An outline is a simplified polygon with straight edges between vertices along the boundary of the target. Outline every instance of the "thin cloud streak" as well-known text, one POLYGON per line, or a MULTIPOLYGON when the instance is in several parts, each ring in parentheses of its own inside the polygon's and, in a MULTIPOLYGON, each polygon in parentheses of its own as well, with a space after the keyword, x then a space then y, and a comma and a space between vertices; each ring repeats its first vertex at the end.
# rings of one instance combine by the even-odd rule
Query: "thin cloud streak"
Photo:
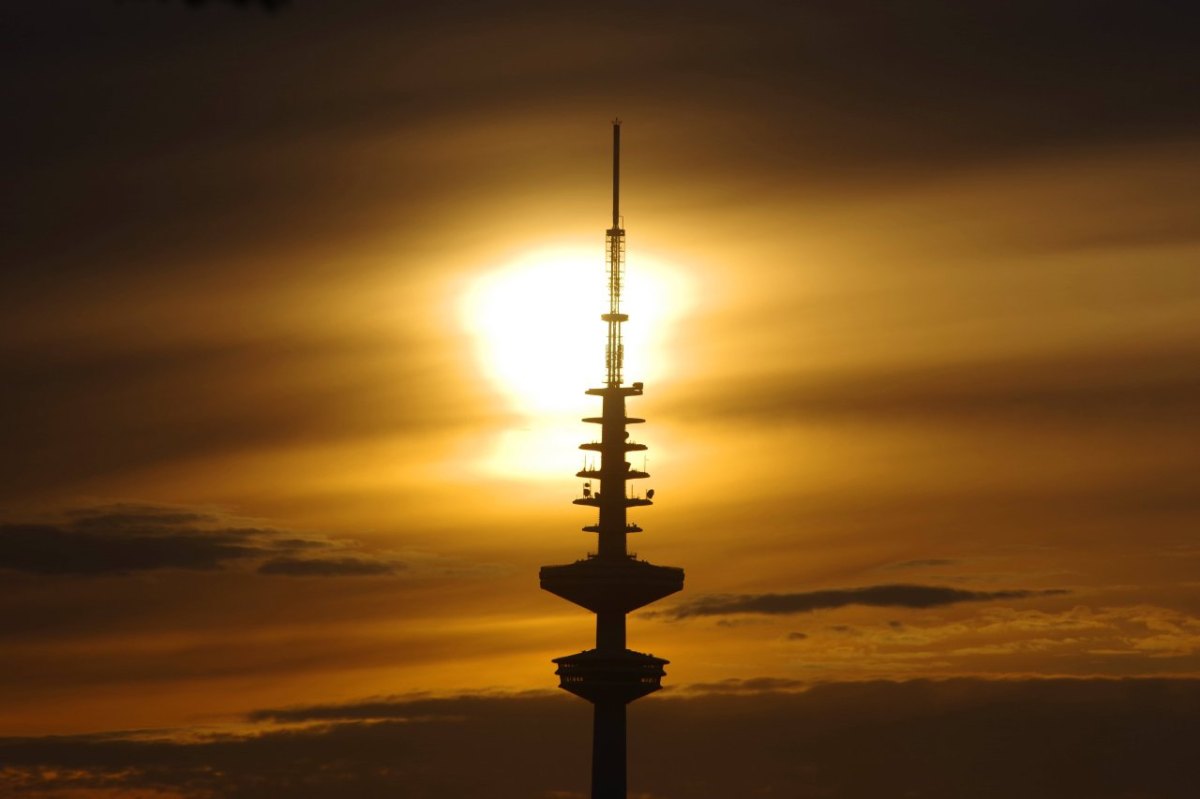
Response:
POLYGON ((275 575, 328 577, 335 576, 372 576, 391 575, 403 568, 403 564, 371 561, 353 557, 317 558, 297 558, 285 557, 272 559, 262 564, 257 570, 261 574, 275 575))
MULTIPOLYGON (((1200 359, 1200 351, 1181 342, 1176 346, 1161 346, 1132 351, 1076 352, 1069 356, 1029 355, 898 367, 882 365, 837 373, 773 372, 736 383, 736 392, 704 391, 702 404, 671 404, 667 413, 777 420, 809 420, 838 417, 969 422, 988 421, 1018 425, 1053 424, 1067 427, 1099 421, 1134 422, 1149 426, 1177 424, 1187 419, 1200 400, 1200 376, 1187 366, 1200 359)), ((683 387, 678 396, 696 396, 683 387)))
POLYGON ((279 575, 361 576, 393 573, 404 566, 363 555, 346 556, 335 541, 313 538, 300 538, 293 532, 253 527, 232 526, 218 514, 149 506, 119 505, 100 508, 73 510, 62 523, 0 523, 0 570, 47 576, 116 576, 161 570, 216 571, 249 561, 267 559, 257 568, 260 574, 279 575))
POLYGON ((785 615, 856 605, 923 609, 960 603, 1023 599, 1042 596, 1055 596, 1069 593, 1068 589, 975 591, 939 586, 892 584, 846 589, 838 589, 786 594, 709 595, 683 603, 661 614, 673 619, 741 614, 785 615))

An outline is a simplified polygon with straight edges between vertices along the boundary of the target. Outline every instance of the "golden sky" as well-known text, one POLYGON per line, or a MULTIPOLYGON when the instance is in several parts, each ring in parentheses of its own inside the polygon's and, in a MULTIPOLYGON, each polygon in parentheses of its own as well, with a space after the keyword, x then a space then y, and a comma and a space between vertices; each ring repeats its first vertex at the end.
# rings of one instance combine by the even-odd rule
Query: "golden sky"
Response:
MULTIPOLYGON (((243 796, 135 764, 138 781, 107 760, 69 767, 71 754, 30 755, 15 742, 157 730, 167 740, 340 720, 331 736, 470 703, 497 724, 525 700, 566 728, 587 727, 583 704, 527 692, 554 688, 551 658, 590 646, 591 615, 537 589, 538 566, 572 561, 592 547, 575 477, 603 363, 603 279, 611 117, 624 119, 622 202, 629 247, 629 379, 647 383, 633 407, 658 496, 631 547, 650 560, 687 569, 686 591, 630 617, 630 646, 668 658, 670 692, 648 701, 648 724, 737 715, 732 696, 757 712, 824 719, 838 701, 866 708, 877 689, 906 714, 939 689, 973 708, 1006 690, 1013 705, 1111 690, 1117 677, 1169 693, 1108 698, 1135 714, 1196 700, 1200 663, 1200 192, 1194 15, 1181 4, 959 3, 675 3, 594 7, 480 2, 420 9, 379 0, 293 1, 272 12, 229 4, 54 2, 6 7, 3 273, 0 277, 0 445, 0 787, 41 796, 243 796), (358 712, 362 701, 383 697, 387 711, 358 712)), ((633 766, 652 798, 709 796, 633 766)), ((512 796, 575 797, 574 771, 512 796)), ((480 795, 449 782, 428 795, 480 795)), ((286 796, 349 795, 313 785, 286 796)), ((779 787, 801 780, 777 761, 779 787)), ((879 795, 867 784, 826 795, 879 795)))

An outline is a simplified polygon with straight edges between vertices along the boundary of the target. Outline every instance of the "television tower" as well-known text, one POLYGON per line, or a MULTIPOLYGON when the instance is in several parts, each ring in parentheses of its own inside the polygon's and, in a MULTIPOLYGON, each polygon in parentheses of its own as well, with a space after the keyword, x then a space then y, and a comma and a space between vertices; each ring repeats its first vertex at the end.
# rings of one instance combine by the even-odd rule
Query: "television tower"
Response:
POLYGON ((594 704, 592 775, 592 799, 626 799, 626 704, 660 689, 666 660, 626 648, 626 614, 682 589, 685 572, 679 568, 652 565, 627 550, 627 536, 643 529, 627 520, 628 508, 652 505, 653 490, 640 497, 628 482, 649 477, 647 472, 632 469, 627 454, 647 449, 645 445, 631 441, 625 426, 645 420, 626 416, 625 399, 643 394, 643 383, 623 384, 622 324, 629 318, 619 307, 625 268, 625 242, 619 209, 620 120, 613 120, 613 226, 605 232, 608 282, 608 312, 600 316, 607 326, 605 387, 588 389, 586 394, 602 397, 602 416, 584 418, 583 422, 600 425, 600 440, 582 444, 579 449, 599 454, 599 465, 586 461, 577 477, 585 479, 581 495, 573 504, 598 508, 598 523, 581 528, 598 536, 596 552, 571 564, 540 568, 541 588, 596 613, 596 648, 555 659, 560 687, 594 704))

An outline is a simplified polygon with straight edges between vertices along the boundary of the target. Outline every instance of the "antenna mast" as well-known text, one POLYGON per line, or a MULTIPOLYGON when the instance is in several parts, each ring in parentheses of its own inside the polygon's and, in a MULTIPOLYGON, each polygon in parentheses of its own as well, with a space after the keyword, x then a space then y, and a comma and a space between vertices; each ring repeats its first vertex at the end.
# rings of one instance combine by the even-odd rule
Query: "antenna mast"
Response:
POLYGON ((628 319, 628 315, 622 313, 620 307, 621 291, 625 268, 625 232, 621 225, 619 205, 620 153, 620 119, 613 120, 613 203, 612 226, 606 233, 606 256, 608 271, 609 311, 601 317, 608 324, 606 352, 606 386, 617 387, 623 383, 623 345, 621 324, 628 319))

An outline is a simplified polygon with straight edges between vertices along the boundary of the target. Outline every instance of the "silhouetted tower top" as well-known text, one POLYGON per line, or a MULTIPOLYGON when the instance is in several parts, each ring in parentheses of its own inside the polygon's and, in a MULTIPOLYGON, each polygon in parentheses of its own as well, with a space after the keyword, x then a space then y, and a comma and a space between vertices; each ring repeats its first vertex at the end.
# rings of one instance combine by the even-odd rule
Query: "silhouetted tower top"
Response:
POLYGON ((625 267, 625 242, 619 203, 620 147, 620 120, 613 121, 613 225, 605 232, 609 310, 600 317, 607 325, 605 387, 588 389, 586 394, 602 398, 602 415, 582 420, 600 427, 599 439, 580 445, 581 450, 599 455, 599 463, 587 460, 576 476, 586 481, 575 504, 598 509, 598 520, 582 529, 597 536, 596 552, 571 564, 542 567, 541 587, 596 614, 596 648, 555 659, 560 687, 594 704, 592 799, 626 799, 626 767, 625 708, 628 703, 659 689, 667 660, 626 647, 626 614, 682 589, 684 577, 683 569, 652 564, 628 552, 627 535, 643 532, 641 527, 627 520, 628 509, 652 505, 653 490, 639 496, 631 487, 631 482, 650 477, 646 471, 632 469, 628 453, 647 449, 645 445, 631 441, 626 426, 645 420, 626 416, 625 399, 643 395, 643 383, 623 384, 623 359, 622 324, 629 319, 620 306, 625 267))

